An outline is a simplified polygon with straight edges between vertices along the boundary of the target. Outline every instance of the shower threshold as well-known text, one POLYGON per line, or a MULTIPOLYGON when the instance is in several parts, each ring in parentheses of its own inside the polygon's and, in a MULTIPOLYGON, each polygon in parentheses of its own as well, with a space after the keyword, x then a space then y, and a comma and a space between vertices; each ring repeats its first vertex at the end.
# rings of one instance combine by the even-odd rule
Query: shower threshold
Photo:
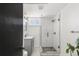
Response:
POLYGON ((53 47, 42 47, 42 50, 40 54, 42 56, 58 56, 59 54, 55 48, 53 47))

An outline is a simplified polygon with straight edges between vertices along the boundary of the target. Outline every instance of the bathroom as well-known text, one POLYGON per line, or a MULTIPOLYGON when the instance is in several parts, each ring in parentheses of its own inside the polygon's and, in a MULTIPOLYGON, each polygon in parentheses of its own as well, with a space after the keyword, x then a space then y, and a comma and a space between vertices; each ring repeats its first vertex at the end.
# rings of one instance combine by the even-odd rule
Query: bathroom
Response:
MULTIPOLYGON (((60 4, 56 3, 58 4, 54 3, 56 4, 45 3, 45 4, 40 3, 38 4, 23 4, 23 14, 24 16, 23 21, 24 27, 23 28, 24 38, 24 43, 26 43, 25 41, 29 42, 26 40, 25 39, 30 39, 30 41, 33 40, 32 43, 29 43, 34 45, 31 45, 33 50, 31 51, 29 55, 36 56, 55 56, 53 55, 59 56, 60 54, 60 18, 61 14, 59 12, 57 15, 57 12, 61 10, 66 4, 62 4, 58 3, 60 4), (52 11, 50 10, 53 10, 53 13, 51 13, 52 11)), ((29 44, 25 44, 27 45, 29 44)))
POLYGON ((11 4, 7 3, 4 3, 0 4, 0 56, 79 56, 79 3, 9 3, 11 4))
MULTIPOLYGON (((79 25, 77 21, 78 21, 79 17, 78 18, 79 12, 79 7, 78 9, 79 4, 77 3, 72 3, 74 4, 70 3, 36 3, 30 4, 32 3, 25 3, 27 4, 23 4, 23 25, 24 23, 23 28, 23 34, 24 32, 23 37, 24 35, 23 39, 24 37, 23 41, 24 40, 23 42, 27 41, 28 42, 26 39, 31 39, 28 41, 33 41, 29 43, 31 44, 30 48, 31 48, 30 52, 31 50, 30 54, 28 52, 26 53, 30 55, 29 56, 56 56, 67 55, 71 55, 67 53, 66 54, 67 44, 67 43, 71 43, 69 44, 76 46, 76 42, 75 44, 77 38, 78 38, 79 35, 77 34, 79 33, 78 29, 79 29, 78 27, 79 25)), ((75 53, 71 53, 74 55, 77 55, 76 51, 75 53)), ((24 54, 25 53, 24 55, 26 54, 24 50, 24 54)), ((24 42, 23 45, 25 44, 24 42)), ((28 45, 27 43, 26 45, 28 45)), ((29 50, 28 48, 27 50, 29 50)))

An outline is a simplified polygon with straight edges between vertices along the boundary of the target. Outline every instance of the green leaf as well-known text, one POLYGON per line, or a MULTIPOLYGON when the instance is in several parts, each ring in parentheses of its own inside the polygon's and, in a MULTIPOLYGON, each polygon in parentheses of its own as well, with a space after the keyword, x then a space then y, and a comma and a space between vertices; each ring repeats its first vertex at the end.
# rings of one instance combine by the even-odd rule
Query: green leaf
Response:
POLYGON ((73 52, 74 52, 75 48, 75 47, 68 43, 67 42, 68 49, 66 49, 66 52, 69 53, 69 50, 73 52))
POLYGON ((78 37, 76 42, 78 47, 79 45, 79 38, 78 37))
POLYGON ((69 53, 69 49, 66 49, 66 53, 69 53))

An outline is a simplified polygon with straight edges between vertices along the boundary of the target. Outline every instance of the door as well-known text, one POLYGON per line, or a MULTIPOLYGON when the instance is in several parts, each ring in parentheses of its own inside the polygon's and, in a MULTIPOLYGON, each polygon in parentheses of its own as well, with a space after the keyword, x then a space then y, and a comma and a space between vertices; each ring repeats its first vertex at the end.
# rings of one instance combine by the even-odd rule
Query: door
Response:
POLYGON ((23 4, 19 3, 9 3, 11 4, 7 3, 6 4, 4 3, 2 4, 0 4, 0 56, 22 56, 22 49, 18 48, 21 47, 22 47, 23 41, 23 4))

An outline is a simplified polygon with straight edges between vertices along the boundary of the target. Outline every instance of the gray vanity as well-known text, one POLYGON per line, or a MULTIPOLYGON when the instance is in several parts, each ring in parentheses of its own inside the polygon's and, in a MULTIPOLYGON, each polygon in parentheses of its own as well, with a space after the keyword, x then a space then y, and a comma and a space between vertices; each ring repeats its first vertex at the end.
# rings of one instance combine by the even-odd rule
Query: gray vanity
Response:
POLYGON ((24 38, 24 47, 27 51, 28 52, 28 56, 31 56, 34 46, 34 38, 31 36, 26 36, 28 37, 24 38))

